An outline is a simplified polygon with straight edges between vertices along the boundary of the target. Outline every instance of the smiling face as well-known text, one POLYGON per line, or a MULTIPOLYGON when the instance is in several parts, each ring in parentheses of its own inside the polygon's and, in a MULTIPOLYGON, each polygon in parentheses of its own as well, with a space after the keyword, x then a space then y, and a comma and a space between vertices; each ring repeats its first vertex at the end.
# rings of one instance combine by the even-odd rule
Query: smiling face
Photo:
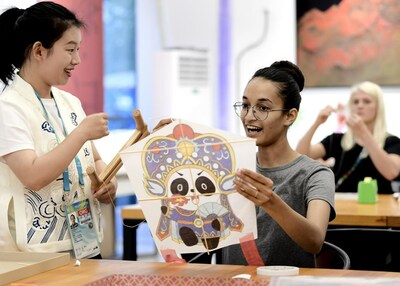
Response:
MULTIPOLYGON (((286 136, 287 125, 285 123, 285 111, 270 111, 266 120, 258 120, 254 115, 250 107, 248 113, 243 117, 241 117, 242 122, 247 136, 251 138, 256 138, 256 146, 268 146, 276 142, 282 136, 286 136)), ((256 104, 264 110, 284 109, 284 104, 279 94, 279 90, 271 81, 256 77, 249 82, 246 86, 242 100, 245 105, 253 107, 256 104)))
POLYGON ((63 36, 57 41, 56 41, 51 49, 44 49, 46 55, 43 62, 41 71, 40 72, 44 81, 46 82, 48 86, 61 85, 65 85, 68 81, 72 74, 73 69, 81 62, 79 55, 79 51, 81 43, 81 32, 78 27, 72 26, 64 32, 63 36))

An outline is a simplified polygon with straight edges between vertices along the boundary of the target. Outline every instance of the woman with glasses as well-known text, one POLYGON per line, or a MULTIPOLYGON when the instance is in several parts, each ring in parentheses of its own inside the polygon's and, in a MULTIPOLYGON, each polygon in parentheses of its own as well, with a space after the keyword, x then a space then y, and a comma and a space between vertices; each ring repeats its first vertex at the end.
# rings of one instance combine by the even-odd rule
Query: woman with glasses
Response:
MULTIPOLYGON (((298 67, 292 63, 287 61, 274 62, 270 67, 259 69, 249 81, 244 91, 242 101, 234 104, 235 111, 241 120, 247 136, 255 139, 258 147, 257 158, 257 172, 244 169, 237 171, 235 182, 237 191, 256 205, 257 211, 258 237, 255 242, 263 265, 290 265, 300 267, 315 267, 315 255, 322 247, 329 221, 335 219, 334 202, 334 177, 332 171, 326 166, 294 151, 289 145, 287 136, 288 128, 293 124, 297 117, 301 100, 300 92, 304 85, 304 76, 298 67)), ((250 264, 255 249, 242 244, 230 246, 223 249, 223 264, 250 264)))
POLYGON ((391 181, 398 177, 400 172, 400 138, 389 134, 386 127, 384 103, 382 90, 377 84, 366 81, 353 86, 348 104, 349 114, 345 119, 347 130, 345 133, 334 133, 328 136, 320 142, 315 144, 311 144, 312 137, 316 131, 328 118, 332 113, 339 112, 332 107, 328 106, 321 110, 315 122, 301 140, 300 140, 296 149, 300 153, 305 154, 314 159, 321 159, 326 160, 330 158, 334 158, 334 162, 333 170, 335 174, 336 188, 336 192, 357 192, 358 181, 363 181, 365 177, 370 177, 377 180, 378 192, 390 194, 393 193, 391 185, 391 181))

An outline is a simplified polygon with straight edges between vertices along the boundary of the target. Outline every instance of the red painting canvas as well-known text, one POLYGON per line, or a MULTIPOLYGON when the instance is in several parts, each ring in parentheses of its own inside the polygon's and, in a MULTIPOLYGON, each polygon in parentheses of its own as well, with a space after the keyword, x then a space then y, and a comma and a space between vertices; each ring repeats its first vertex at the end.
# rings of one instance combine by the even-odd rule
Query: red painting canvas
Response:
POLYGON ((321 0, 314 1, 304 0, 298 0, 297 5, 298 27, 298 43, 297 48, 298 64, 306 76, 306 86, 316 87, 331 86, 349 86, 361 81, 368 80, 383 85, 395 86, 400 84, 400 0, 321 0))

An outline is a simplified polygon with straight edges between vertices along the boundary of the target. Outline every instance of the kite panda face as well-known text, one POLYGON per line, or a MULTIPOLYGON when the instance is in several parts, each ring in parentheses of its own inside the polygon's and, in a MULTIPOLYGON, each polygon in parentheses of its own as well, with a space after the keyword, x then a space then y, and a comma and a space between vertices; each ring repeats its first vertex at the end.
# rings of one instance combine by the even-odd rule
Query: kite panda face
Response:
POLYGON ((199 168, 196 166, 185 166, 185 168, 180 168, 172 172, 168 178, 167 185, 169 192, 168 197, 171 198, 170 203, 188 209, 196 209, 200 202, 204 203, 218 200, 218 196, 212 196, 220 193, 217 187, 216 181, 213 175, 208 170, 199 168))

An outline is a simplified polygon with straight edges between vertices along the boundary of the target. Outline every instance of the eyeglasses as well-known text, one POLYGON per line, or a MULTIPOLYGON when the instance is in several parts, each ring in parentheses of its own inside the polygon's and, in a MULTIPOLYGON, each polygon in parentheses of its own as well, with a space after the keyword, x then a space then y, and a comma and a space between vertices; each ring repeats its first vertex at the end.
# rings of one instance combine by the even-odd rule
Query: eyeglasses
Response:
POLYGON ((250 109, 251 109, 254 116, 257 120, 261 120, 262 121, 267 119, 269 114, 269 112, 276 111, 288 111, 288 109, 270 109, 270 108, 266 106, 261 104, 257 104, 253 106, 250 106, 249 104, 241 102, 236 102, 233 106, 237 115, 241 118, 244 118, 248 113, 250 109))

